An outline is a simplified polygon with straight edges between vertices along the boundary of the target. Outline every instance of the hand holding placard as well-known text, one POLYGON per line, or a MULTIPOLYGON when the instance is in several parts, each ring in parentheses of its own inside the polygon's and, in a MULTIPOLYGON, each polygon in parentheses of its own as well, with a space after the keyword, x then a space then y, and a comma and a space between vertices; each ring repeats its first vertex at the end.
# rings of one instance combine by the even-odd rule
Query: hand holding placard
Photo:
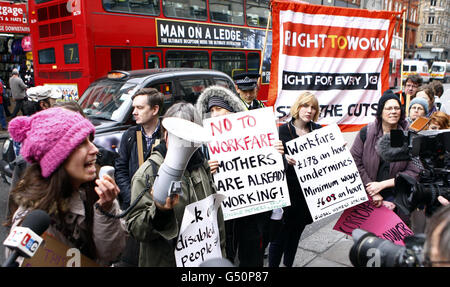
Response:
POLYGON ((294 166, 303 193, 314 221, 321 219, 368 200, 364 187, 353 159, 349 151, 347 150, 345 142, 339 129, 336 124, 333 124, 287 142, 287 152, 296 162, 294 166))

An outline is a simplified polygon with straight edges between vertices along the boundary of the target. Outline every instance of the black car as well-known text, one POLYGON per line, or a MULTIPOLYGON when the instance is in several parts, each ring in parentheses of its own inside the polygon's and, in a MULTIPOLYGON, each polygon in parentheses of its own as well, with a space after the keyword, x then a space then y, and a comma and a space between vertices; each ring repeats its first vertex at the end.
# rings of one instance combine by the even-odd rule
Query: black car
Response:
POLYGON ((93 123, 96 127, 96 134, 94 143, 109 150, 117 152, 122 134, 126 129, 135 124, 132 114, 133 109, 131 97, 140 89, 150 87, 155 88, 164 94, 164 105, 162 109, 162 114, 175 102, 182 100, 195 104, 198 97, 205 88, 212 85, 220 85, 229 88, 237 94, 232 79, 224 73, 218 71, 206 69, 178 68, 163 68, 161 69, 152 69, 131 71, 127 72, 121 71, 112 71, 104 78, 99 79, 92 83, 78 101, 87 116, 93 123))
MULTIPOLYGON (((112 71, 105 77, 92 82, 78 101, 86 115, 96 127, 96 133, 94 141, 96 145, 117 154, 122 135, 129 127, 135 124, 132 114, 132 97, 139 89, 151 87, 156 89, 164 94, 164 105, 162 109, 163 114, 169 106, 178 101, 183 100, 195 104, 198 97, 205 88, 212 85, 220 85, 228 88, 237 94, 232 79, 224 73, 215 70, 188 68, 163 68, 161 69, 153 69, 129 71, 112 71)), ((5 181, 11 183, 12 169, 10 164, 15 158, 13 146, 8 138, 4 143, 2 149, 2 157, 0 161, 0 172, 5 181)))

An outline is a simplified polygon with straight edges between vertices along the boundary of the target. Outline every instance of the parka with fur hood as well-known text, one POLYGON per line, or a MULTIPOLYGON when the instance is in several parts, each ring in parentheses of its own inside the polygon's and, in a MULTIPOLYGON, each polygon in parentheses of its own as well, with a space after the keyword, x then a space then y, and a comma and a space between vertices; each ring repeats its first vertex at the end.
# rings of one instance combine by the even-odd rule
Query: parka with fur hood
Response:
POLYGON ((221 86, 215 85, 207 88, 202 92, 197 100, 196 107, 197 110, 202 117, 204 119, 209 117, 209 111, 208 107, 209 99, 214 96, 222 98, 230 107, 234 109, 233 113, 234 112, 241 112, 247 110, 245 106, 238 96, 231 90, 221 86))

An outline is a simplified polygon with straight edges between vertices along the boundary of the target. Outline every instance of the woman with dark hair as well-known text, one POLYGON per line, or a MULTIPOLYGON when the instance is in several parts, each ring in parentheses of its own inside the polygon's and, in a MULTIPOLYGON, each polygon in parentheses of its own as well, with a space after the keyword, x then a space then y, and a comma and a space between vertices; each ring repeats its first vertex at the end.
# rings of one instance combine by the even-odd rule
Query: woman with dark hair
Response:
MULTIPOLYGON (((139 266, 154 267, 176 267, 175 254, 174 255, 175 246, 174 242, 178 238, 185 208, 188 204, 199 201, 217 192, 212 178, 208 162, 198 148, 191 157, 181 178, 182 186, 182 194, 167 197, 164 206, 155 201, 151 192, 146 192, 127 216, 126 221, 128 230, 140 243, 139 266)), ((166 156, 168 148, 168 132, 162 128, 163 141, 154 148, 148 160, 141 165, 133 177, 131 188, 131 202, 135 201, 142 191, 153 185, 159 169, 166 156)), ((201 117, 192 104, 185 102, 178 102, 169 108, 163 118, 172 117, 180 118, 197 124, 202 125, 201 117)), ((226 257, 225 248, 225 234, 223 216, 219 208, 217 219, 220 232, 220 243, 223 257, 226 257)))
MULTIPOLYGON (((291 204, 290 206, 283 208, 282 215, 281 221, 272 220, 271 224, 274 230, 271 231, 273 236, 269 248, 269 267, 279 267, 282 256, 284 266, 291 267, 293 263, 301 235, 306 225, 312 223, 312 219, 300 186, 294 167, 296 162, 287 153, 285 156, 287 165, 286 172, 286 176, 291 204)), ((314 130, 321 128, 321 125, 315 123, 319 116, 319 106, 318 101, 314 94, 307 92, 303 92, 296 100, 292 106, 290 112, 292 119, 287 123, 279 127, 279 137, 286 151, 286 142, 290 141, 300 136, 306 135, 314 130)))
POLYGON ((391 90, 386 90, 379 100, 376 117, 375 121, 362 128, 356 136, 350 151, 354 159, 365 187, 366 191, 372 200, 374 205, 378 207, 384 205, 392 210, 396 207, 393 202, 394 194, 395 177, 400 173, 404 173, 412 177, 417 178, 419 170, 412 161, 386 162, 380 156, 376 148, 379 140, 384 134, 389 134, 391 130, 398 129, 405 131, 409 128, 405 117, 405 112, 401 107, 401 103, 399 99, 391 90))
POLYGON ((83 254, 102 265, 108 265, 117 259, 125 244, 125 231, 122 227, 119 220, 107 217, 93 207, 96 202, 101 208, 112 213, 119 213, 120 210, 116 199, 119 189, 112 178, 108 176, 96 180, 97 174, 96 161, 98 150, 92 142, 95 130, 93 125, 79 114, 62 108, 51 108, 37 113, 30 117, 17 117, 10 122, 9 131, 12 138, 22 144, 21 154, 31 165, 27 168, 23 177, 11 193, 18 207, 12 219, 13 226, 20 224, 28 212, 35 209, 42 209, 51 216, 51 223, 46 232, 68 246, 78 248, 83 254))
POLYGON ((86 116, 83 110, 79 104, 75 101, 72 100, 68 101, 59 101, 54 104, 54 107, 61 107, 80 114, 85 118, 86 118, 86 116))

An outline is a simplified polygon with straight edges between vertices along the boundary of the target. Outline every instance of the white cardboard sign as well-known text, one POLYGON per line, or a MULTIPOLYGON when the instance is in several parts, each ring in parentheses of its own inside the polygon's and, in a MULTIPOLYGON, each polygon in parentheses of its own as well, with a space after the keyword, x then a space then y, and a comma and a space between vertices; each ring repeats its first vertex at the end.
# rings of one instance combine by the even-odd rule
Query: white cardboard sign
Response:
POLYGON ((332 124, 287 142, 287 153, 293 157, 296 161, 295 170, 310 212, 314 221, 318 220, 339 212, 368 200, 366 192, 358 171, 351 154, 345 145, 345 141, 339 128, 336 124, 332 124))

